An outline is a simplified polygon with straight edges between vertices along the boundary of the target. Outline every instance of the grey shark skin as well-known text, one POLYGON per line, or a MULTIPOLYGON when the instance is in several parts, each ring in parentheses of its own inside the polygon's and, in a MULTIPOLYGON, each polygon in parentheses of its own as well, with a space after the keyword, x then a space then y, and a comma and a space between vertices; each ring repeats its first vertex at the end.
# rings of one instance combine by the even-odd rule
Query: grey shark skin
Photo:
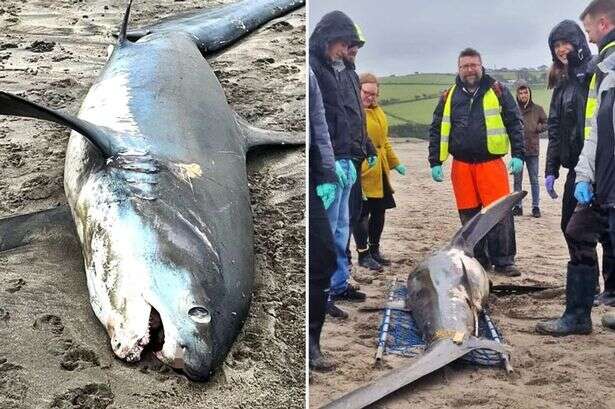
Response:
POLYGON ((478 316, 486 304, 489 293, 489 280, 481 264, 474 258, 473 250, 477 242, 481 239, 504 217, 510 212, 513 205, 526 195, 526 191, 513 193, 493 203, 485 208, 458 231, 448 246, 434 253, 422 262, 410 273, 407 281, 408 293, 406 303, 419 327, 427 344, 426 352, 408 366, 394 369, 376 380, 349 393, 322 407, 329 409, 355 409, 362 408, 377 401, 387 395, 459 358, 475 349, 484 348, 507 354, 505 346, 494 341, 478 338, 478 316))
POLYGON ((146 345, 158 344, 156 355, 161 361, 182 371, 193 380, 206 380, 226 355, 248 314, 254 278, 253 229, 246 170, 246 152, 251 146, 280 143, 303 143, 294 136, 270 133, 247 126, 230 108, 218 80, 198 48, 198 39, 184 31, 152 33, 133 43, 125 40, 127 12, 119 41, 102 72, 87 94, 77 118, 50 110, 6 93, 0 93, 0 113, 51 120, 73 128, 66 152, 64 188, 82 248, 91 304, 94 312, 107 331, 113 351, 118 357, 130 362, 138 361, 146 345), (154 339, 161 324, 165 339, 154 339))
POLYGON ((128 40, 136 40, 148 34, 157 33, 183 31, 188 33, 194 38, 199 39, 196 43, 203 54, 213 53, 227 46, 251 31, 266 21, 297 8, 303 4, 304 0, 251 0, 231 4, 207 10, 199 10, 186 13, 182 15, 164 19, 153 25, 139 29, 127 31, 128 40))

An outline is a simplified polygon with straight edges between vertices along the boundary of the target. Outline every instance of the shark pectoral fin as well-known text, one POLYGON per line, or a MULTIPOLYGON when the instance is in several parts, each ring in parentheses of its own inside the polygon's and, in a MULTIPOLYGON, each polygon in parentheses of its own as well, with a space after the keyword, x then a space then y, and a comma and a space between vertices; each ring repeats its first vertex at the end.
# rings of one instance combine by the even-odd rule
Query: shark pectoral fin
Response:
POLYGON ((511 211, 512 207, 528 194, 526 191, 512 192, 507 196, 503 197, 484 208, 467 222, 455 235, 451 241, 450 247, 460 249, 473 258, 473 250, 476 245, 493 227, 507 216, 511 211))
POLYGON ((105 157, 113 156, 113 136, 101 128, 88 122, 64 113, 48 108, 42 106, 12 94, 0 91, 0 115, 9 115, 39 119, 54 122, 61 125, 69 127, 82 135, 98 148, 105 157))
POLYGON ((240 128, 245 138, 246 144, 246 151, 258 146, 269 145, 305 145, 305 132, 293 132, 271 131, 258 128, 251 125, 237 114, 235 114, 236 121, 240 128))
POLYGON ((36 236, 46 231, 51 228, 59 226, 68 228, 74 234, 73 223, 69 207, 65 204, 54 208, 29 214, 19 215, 0 219, 0 252, 26 245, 32 242, 36 236))
POLYGON ((497 342, 497 341, 471 336, 467 341, 467 346, 472 349, 487 349, 504 354, 511 353, 513 349, 511 346, 497 342))

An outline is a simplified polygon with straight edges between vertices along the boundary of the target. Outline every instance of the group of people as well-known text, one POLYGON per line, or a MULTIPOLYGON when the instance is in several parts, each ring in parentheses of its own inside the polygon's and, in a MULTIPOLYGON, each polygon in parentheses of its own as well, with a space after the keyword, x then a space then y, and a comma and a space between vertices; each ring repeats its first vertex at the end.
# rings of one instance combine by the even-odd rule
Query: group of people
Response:
POLYGON ((358 50, 366 42, 360 30, 347 15, 338 10, 324 16, 316 26, 309 42, 310 57, 309 90, 310 150, 309 155, 309 360, 312 369, 330 370, 334 365, 322 356, 319 345, 320 334, 326 315, 343 319, 349 315, 335 304, 337 300, 364 301, 366 297, 350 280, 352 260, 350 248, 350 237, 354 235, 359 265, 380 272, 391 262, 383 254, 380 247, 380 238, 385 224, 385 211, 396 206, 388 174, 392 169, 404 176, 406 169, 395 154, 388 139, 388 126, 385 114, 377 104, 378 80, 372 73, 356 74, 354 63, 358 50))
MULTIPOLYGON (((463 49, 458 57, 458 74, 454 82, 442 95, 435 109, 430 129, 428 158, 433 181, 444 181, 443 163, 452 155, 450 177, 460 220, 463 225, 485 207, 510 193, 509 174, 514 174, 514 190, 520 190, 524 161, 529 174, 532 196, 532 216, 540 218, 538 169, 539 135, 546 131, 548 136, 544 184, 550 198, 558 198, 555 186, 561 166, 568 169, 562 199, 561 226, 570 255, 566 276, 566 308, 561 318, 537 323, 536 332, 548 335, 588 334, 592 331, 591 310, 594 305, 615 306, 615 116, 615 0, 593 0, 579 16, 590 40, 598 46, 599 54, 592 57, 583 29, 572 20, 564 20, 552 29, 548 41, 553 63, 549 71, 548 87, 553 89, 548 118, 543 109, 532 101, 531 87, 522 81, 516 85, 516 98, 503 84, 486 74, 480 53, 472 48, 463 49), (604 290, 599 292, 599 263, 596 248, 599 241, 603 251, 601 262, 604 290), (511 157, 507 164, 502 160, 509 152, 511 157)), ((389 144, 386 116, 377 103, 378 79, 372 74, 357 75, 354 70, 354 58, 365 40, 357 26, 342 12, 336 11, 323 16, 310 38, 310 70, 309 247, 309 361, 311 369, 328 370, 334 366, 320 352, 319 337, 326 313, 340 318, 347 315, 335 305, 335 300, 363 300, 366 296, 349 283, 349 231, 355 236, 360 265, 377 270, 390 263, 380 252, 379 242, 384 224, 385 210, 395 206, 388 174, 393 168, 403 175, 406 171, 389 144)), ((513 215, 521 215, 523 211, 520 203, 474 249, 475 256, 486 271, 507 276, 520 276, 515 264, 516 247, 513 215)), ((601 319, 605 326, 615 328, 615 311, 609 311, 601 319)))

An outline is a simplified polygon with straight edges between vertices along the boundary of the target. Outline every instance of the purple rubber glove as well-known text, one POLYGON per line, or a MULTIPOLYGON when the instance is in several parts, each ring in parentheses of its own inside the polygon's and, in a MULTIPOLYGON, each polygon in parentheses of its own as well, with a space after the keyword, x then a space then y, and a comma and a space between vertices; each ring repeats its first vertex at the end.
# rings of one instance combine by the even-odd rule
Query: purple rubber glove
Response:
POLYGON ((556 176, 551 175, 547 175, 545 179, 545 187, 547 191, 547 192, 553 200, 554 199, 558 198, 558 195, 554 189, 555 177, 556 176))

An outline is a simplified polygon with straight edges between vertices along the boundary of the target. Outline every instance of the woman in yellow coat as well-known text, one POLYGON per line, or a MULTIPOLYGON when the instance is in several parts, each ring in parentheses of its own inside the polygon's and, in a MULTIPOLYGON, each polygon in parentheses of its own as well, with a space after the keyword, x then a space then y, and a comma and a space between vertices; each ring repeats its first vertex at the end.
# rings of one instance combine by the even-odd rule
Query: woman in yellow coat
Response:
POLYGON ((392 188, 390 184, 388 175, 390 170, 395 169, 400 175, 405 175, 406 168, 399 161, 388 139, 388 124, 385 113, 377 104, 377 100, 379 87, 377 78, 373 74, 365 73, 360 76, 361 92, 361 97, 366 116, 367 133, 377 151, 377 161, 375 166, 369 167, 365 161, 362 165, 361 182, 363 194, 366 199, 363 203, 361 215, 354 232, 359 258, 359 265, 378 271, 382 271, 382 265, 390 265, 390 261, 381 254, 379 244, 385 221, 385 210, 395 207, 392 188))

